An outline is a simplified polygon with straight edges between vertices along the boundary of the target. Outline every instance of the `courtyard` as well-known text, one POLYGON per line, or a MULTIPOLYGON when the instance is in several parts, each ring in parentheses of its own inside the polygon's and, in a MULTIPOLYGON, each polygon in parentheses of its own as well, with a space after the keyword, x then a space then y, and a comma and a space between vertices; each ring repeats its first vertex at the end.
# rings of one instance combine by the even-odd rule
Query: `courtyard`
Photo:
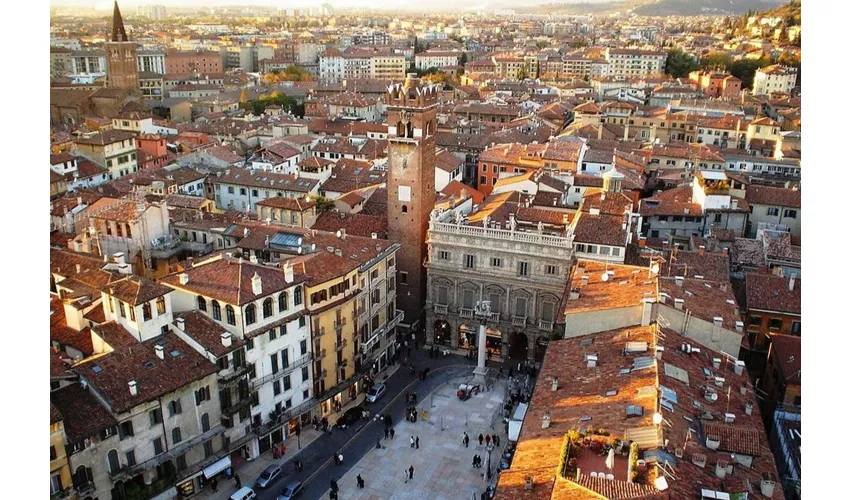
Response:
POLYGON ((432 394, 418 401, 417 408, 419 417, 415 424, 406 420, 395 423, 395 439, 381 439, 382 449, 374 447, 338 481, 340 499, 373 500, 396 499, 478 499, 487 486, 487 450, 478 443, 478 434, 498 434, 502 443, 491 451, 492 469, 495 474, 499 457, 508 443, 500 413, 507 389, 507 380, 494 380, 490 387, 462 402, 456 395, 459 384, 472 381, 471 369, 468 375, 454 377, 434 390, 432 394), (472 458, 477 454, 483 458, 483 467, 472 468, 472 458), (410 448, 410 436, 419 437, 419 449, 410 448), (412 465, 414 469, 414 479, 406 482, 406 471, 412 465), (356 478, 360 474, 366 487, 358 490, 356 478), (470 438, 468 449, 462 443, 464 431, 470 438))

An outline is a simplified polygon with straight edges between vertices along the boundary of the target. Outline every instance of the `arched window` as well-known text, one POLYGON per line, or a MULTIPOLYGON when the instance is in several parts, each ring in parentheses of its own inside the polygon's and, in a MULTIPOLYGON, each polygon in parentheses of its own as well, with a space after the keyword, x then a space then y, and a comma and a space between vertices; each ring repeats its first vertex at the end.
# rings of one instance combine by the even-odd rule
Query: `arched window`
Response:
POLYGON ((286 292, 283 292, 279 295, 278 300, 278 308, 280 312, 284 311, 288 309, 288 297, 286 292))
POLYGON ((407 127, 407 132, 406 137, 408 138, 412 138, 414 137, 413 128, 413 124, 410 122, 408 122, 407 127))
POLYGON ((213 299, 212 304, 212 308, 213 318, 216 320, 220 321, 222 318, 221 313, 221 309, 219 303, 213 299))
MULTIPOLYGON (((255 305, 250 303, 245 309, 245 316, 246 324, 252 324, 256 322, 256 318, 255 305)), ((228 310, 228 322, 230 313, 228 310)))
POLYGON ((263 305, 263 318, 267 318, 273 315, 273 302, 271 298, 269 297, 264 300, 263 305))
POLYGON ((407 213, 408 211, 407 207, 406 205, 402 205, 402 213, 407 213))
POLYGON ((205 298, 201 296, 197 296, 198 309, 201 311, 207 311, 207 306, 205 298))
POLYGON ((152 319, 151 306, 149 302, 145 302, 142 306, 143 317, 143 321, 148 321, 152 319))
POLYGON ((404 125, 400 120, 397 124, 396 129, 396 135, 399 137, 405 137, 405 127, 404 125))
POLYGON ((294 306, 298 306, 302 304, 302 290, 300 286, 295 288, 294 295, 294 306))
POLYGON ((232 306, 228 305, 226 307, 226 311, 227 323, 231 325, 235 325, 236 323, 235 316, 235 312, 232 306))
POLYGON ((120 470, 120 464, 117 450, 112 449, 108 453, 107 457, 109 469, 110 473, 114 473, 120 470))
POLYGON ((202 432, 208 432, 210 429, 209 415, 205 412, 201 417, 201 422, 202 432))
POLYGON ((179 427, 175 427, 172 431, 172 440, 175 445, 181 442, 182 440, 182 435, 181 431, 179 427))

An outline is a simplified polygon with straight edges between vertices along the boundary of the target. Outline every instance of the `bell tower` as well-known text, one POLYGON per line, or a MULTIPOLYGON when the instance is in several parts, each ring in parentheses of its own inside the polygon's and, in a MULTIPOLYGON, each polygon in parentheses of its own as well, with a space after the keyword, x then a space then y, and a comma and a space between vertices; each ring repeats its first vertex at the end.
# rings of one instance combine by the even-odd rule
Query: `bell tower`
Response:
POLYGON ((108 86, 135 90, 139 90, 139 80, 137 64, 136 47, 134 43, 130 41, 125 29, 120 11, 116 0, 114 4, 112 31, 110 41, 105 42, 108 86))
POLYGON ((397 308, 405 312, 403 324, 411 328, 417 328, 424 309, 426 297, 427 274, 424 265, 427 255, 427 234, 431 212, 435 204, 436 126, 436 114, 440 87, 436 85, 425 85, 413 74, 409 74, 404 84, 395 84, 388 87, 386 97, 389 131, 388 163, 389 171, 387 186, 388 230, 390 240, 400 244, 401 248, 397 253, 397 275, 396 280, 397 308))

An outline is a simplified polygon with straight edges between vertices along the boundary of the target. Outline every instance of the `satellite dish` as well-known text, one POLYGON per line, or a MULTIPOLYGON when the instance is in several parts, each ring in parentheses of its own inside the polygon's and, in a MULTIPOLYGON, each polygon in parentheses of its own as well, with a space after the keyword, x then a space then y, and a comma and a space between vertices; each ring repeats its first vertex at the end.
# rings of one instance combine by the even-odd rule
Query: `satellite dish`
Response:
POLYGON ((711 393, 709 399, 710 397, 711 401, 715 402, 718 400, 718 396, 717 393, 711 393))
POLYGON ((607 282, 609 279, 609 274, 606 272, 602 274, 601 278, 603 282, 607 282))

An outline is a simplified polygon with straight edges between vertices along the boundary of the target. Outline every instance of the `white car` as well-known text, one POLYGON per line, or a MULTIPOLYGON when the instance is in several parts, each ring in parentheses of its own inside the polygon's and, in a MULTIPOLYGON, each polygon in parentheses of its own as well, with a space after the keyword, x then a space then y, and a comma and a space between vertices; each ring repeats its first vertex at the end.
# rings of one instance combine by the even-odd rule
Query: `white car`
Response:
POLYGON ((366 401, 370 403, 374 403, 385 394, 387 390, 385 385, 381 383, 374 385, 367 393, 366 397, 366 401))

